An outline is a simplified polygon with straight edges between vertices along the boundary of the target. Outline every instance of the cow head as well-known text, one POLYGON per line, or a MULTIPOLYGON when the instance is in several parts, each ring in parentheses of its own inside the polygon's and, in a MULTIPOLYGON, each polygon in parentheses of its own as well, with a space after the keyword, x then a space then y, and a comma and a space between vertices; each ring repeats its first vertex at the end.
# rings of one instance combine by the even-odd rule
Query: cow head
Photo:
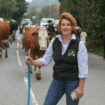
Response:
POLYGON ((38 33, 38 37, 40 48, 40 50, 46 50, 46 49, 48 45, 49 38, 46 27, 44 26, 40 26, 39 29, 38 33))
POLYGON ((17 30, 18 26, 18 22, 17 24, 16 20, 10 20, 10 23, 13 30, 17 30))

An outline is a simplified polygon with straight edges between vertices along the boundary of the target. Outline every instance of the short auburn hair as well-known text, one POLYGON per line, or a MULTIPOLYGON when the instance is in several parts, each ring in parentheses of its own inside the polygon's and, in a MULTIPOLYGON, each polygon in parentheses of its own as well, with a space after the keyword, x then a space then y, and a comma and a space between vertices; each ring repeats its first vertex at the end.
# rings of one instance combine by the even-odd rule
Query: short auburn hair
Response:
POLYGON ((65 13, 62 13, 59 19, 58 29, 60 32, 60 28, 62 19, 66 19, 66 20, 70 21, 71 25, 73 30, 72 29, 72 33, 75 33, 77 31, 77 27, 78 27, 76 19, 73 17, 73 15, 68 12, 63 12, 65 13))

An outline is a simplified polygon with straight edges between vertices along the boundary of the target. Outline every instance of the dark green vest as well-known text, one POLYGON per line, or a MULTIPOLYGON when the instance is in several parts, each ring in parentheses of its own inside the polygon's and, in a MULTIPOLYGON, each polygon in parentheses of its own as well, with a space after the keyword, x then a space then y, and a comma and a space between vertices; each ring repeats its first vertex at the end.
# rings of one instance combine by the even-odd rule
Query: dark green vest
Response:
POLYGON ((74 39, 71 40, 66 51, 64 55, 60 54, 62 53, 62 45, 58 38, 55 38, 53 45, 53 58, 55 62, 55 63, 53 67, 54 72, 53 73, 53 78, 57 80, 71 81, 79 79, 78 78, 78 66, 77 55, 79 43, 79 40, 77 39, 74 40, 74 39))

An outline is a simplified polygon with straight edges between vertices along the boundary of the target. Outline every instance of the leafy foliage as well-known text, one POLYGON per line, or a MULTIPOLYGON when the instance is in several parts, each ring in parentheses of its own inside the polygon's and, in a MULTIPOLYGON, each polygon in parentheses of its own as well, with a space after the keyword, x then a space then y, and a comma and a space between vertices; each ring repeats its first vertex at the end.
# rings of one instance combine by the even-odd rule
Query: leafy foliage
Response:
POLYGON ((103 53, 103 47, 105 43, 103 40, 105 35, 105 0, 59 0, 60 4, 60 13, 67 11, 71 13, 76 17, 78 24, 82 29, 83 30, 87 32, 88 33, 87 46, 88 50, 100 55, 103 55, 104 51, 103 53))
POLYGON ((18 10, 17 11, 12 14, 14 14, 13 17, 14 18, 19 21, 21 19, 25 12, 27 12, 27 7, 28 5, 25 0, 16 0, 18 3, 17 8, 18 6, 18 10))
POLYGON ((80 27, 84 30, 87 31, 88 35, 89 33, 90 38, 95 39, 102 39, 102 37, 105 32, 105 1, 103 0, 59 0, 59 1, 61 4, 60 9, 60 13, 67 11, 73 14, 76 18, 80 27))
POLYGON ((24 13, 26 12, 27 8, 27 4, 25 0, 9 0, 11 1, 5 0, 0 0, 0 17, 3 17, 5 19, 13 19, 20 20, 24 13))

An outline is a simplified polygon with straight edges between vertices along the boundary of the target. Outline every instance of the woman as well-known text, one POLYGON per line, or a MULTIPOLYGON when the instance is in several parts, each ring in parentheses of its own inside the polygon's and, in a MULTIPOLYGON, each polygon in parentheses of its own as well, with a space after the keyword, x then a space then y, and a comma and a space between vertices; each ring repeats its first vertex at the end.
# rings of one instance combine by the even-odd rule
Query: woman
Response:
POLYGON ((84 87, 85 79, 87 78, 88 74, 88 57, 86 48, 83 42, 78 40, 75 35, 74 33, 76 32, 77 24, 77 23, 74 17, 69 13, 66 12, 61 14, 60 19, 58 26, 59 30, 61 34, 58 35, 54 38, 50 42, 45 54, 42 58, 36 60, 32 60, 32 58, 27 58, 26 60, 26 64, 29 64, 37 66, 44 66, 50 63, 52 59, 53 59, 55 63, 53 67, 53 79, 49 88, 45 101, 43 105, 56 105, 64 94, 66 95, 66 105, 78 105, 79 101, 79 99, 83 96, 84 92, 84 87), (76 100, 73 100, 71 96, 72 91, 74 91, 76 94, 76 100))

